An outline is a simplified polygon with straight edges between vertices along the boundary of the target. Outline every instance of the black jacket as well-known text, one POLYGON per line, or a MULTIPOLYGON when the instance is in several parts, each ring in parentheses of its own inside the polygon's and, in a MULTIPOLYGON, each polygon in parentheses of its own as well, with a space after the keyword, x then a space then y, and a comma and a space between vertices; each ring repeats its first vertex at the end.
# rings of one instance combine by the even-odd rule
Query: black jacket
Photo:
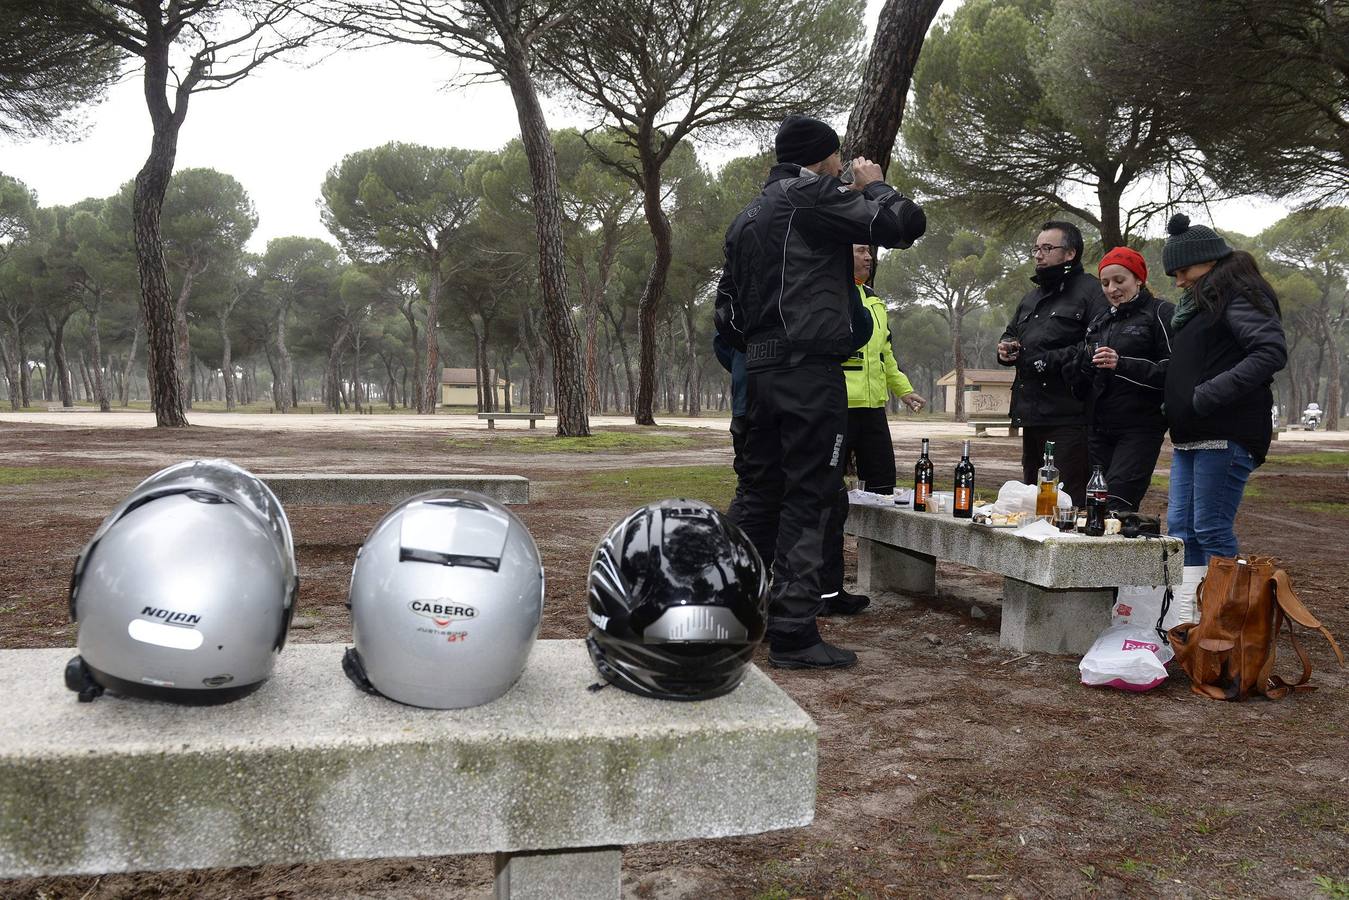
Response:
POLYGON ((831 176, 821 176, 795 165, 775 165, 761 194, 734 219, 725 237, 725 265, 717 290, 715 317, 717 331, 734 347, 745 352, 749 370, 794 365, 811 357, 841 362, 861 343, 854 337, 849 307, 857 295, 853 279, 852 244, 861 243, 891 247, 908 247, 925 232, 926 220, 921 208, 881 181, 858 193, 831 176))
POLYGON ((1086 335, 1066 373, 1077 396, 1087 402, 1091 427, 1108 432, 1164 431, 1167 423, 1162 408, 1167 367, 1171 354, 1171 321, 1175 308, 1173 304, 1155 297, 1144 287, 1135 298, 1117 307, 1110 306, 1088 324, 1086 335), (1115 370, 1094 367, 1091 361, 1097 346, 1108 347, 1116 351, 1120 357, 1115 370))
MULTIPOLYGON (((732 397, 731 409, 733 417, 745 416, 748 411, 746 358, 744 352, 733 348, 721 333, 713 335, 714 354, 724 369, 731 375, 732 397)), ((852 349, 856 351, 868 343, 874 330, 874 319, 861 300, 860 293, 855 291, 850 307, 853 339, 858 343, 852 349)))
POLYGON ((1074 359, 1088 324, 1108 306, 1098 280, 1085 273, 1079 263, 1073 263, 1061 279, 1047 284, 1035 279, 1037 286, 1023 297, 1001 340, 1020 340, 1022 350, 1013 363, 998 362, 1003 365, 1015 365, 1017 372, 1013 386, 1010 413, 1014 425, 1041 426, 1087 424, 1086 404, 1074 395, 1064 377, 1065 367, 1074 359))
POLYGON ((1273 404, 1271 385, 1274 376, 1288 361, 1285 338, 1275 300, 1275 314, 1262 311, 1243 295, 1227 301, 1221 313, 1202 309, 1173 336, 1173 354, 1165 379, 1165 405, 1173 443, 1220 439, 1235 441, 1250 453, 1258 465, 1265 461, 1272 435, 1271 409, 1273 404))

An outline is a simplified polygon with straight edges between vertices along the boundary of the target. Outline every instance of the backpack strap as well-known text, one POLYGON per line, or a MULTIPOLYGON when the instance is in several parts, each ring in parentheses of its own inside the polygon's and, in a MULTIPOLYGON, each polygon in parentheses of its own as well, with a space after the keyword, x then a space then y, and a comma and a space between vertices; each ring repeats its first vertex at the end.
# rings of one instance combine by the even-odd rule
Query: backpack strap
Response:
MULTIPOLYGON (((1275 584, 1277 605, 1281 614, 1287 616, 1290 620, 1308 628, 1319 630, 1331 645, 1341 667, 1345 666, 1345 659, 1340 647, 1331 634, 1304 605, 1293 591, 1289 577, 1283 569, 1277 569, 1271 577, 1275 584)), ((1279 626, 1276 624, 1275 633, 1279 626)))
POLYGON ((1154 627, 1156 632, 1165 643, 1168 639, 1168 634, 1163 625, 1173 600, 1173 593, 1168 574, 1168 549, 1166 539, 1161 539, 1162 552, 1161 563, 1161 583, 1164 587, 1164 592, 1158 618, 1154 627))
POLYGON ((1307 684, 1312 674, 1312 668, 1307 654, 1298 639, 1294 631, 1291 617, 1285 617, 1281 608, 1276 613, 1276 621, 1273 640, 1277 641, 1278 633, 1285 620, 1288 626, 1288 633, 1295 652, 1302 664, 1303 670, 1301 678, 1296 683, 1289 683, 1277 674, 1270 674, 1263 688, 1263 693, 1271 699, 1281 699, 1292 691, 1313 691, 1315 687, 1307 684))

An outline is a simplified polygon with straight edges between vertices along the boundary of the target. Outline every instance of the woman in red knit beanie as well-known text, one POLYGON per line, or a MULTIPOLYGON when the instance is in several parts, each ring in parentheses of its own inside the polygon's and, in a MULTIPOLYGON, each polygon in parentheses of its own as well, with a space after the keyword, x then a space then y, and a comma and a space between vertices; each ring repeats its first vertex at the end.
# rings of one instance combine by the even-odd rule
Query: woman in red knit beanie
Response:
POLYGON ((1112 512, 1137 511, 1148 488, 1166 429, 1162 405, 1166 369, 1170 356, 1171 320, 1175 306, 1152 295, 1147 286, 1148 268, 1142 255, 1126 246, 1111 249, 1098 265, 1099 276, 1109 307, 1089 324, 1085 337, 1067 374, 1076 394, 1089 404, 1088 464, 1102 467, 1109 491, 1109 507, 1112 512))

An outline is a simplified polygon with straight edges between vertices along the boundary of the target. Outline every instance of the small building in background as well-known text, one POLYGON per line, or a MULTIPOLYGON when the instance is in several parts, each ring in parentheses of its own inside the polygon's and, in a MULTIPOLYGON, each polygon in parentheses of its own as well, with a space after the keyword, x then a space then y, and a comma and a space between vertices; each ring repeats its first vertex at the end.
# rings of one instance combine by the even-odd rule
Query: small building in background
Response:
MULTIPOLYGON (((478 407, 478 395, 475 370, 471 368, 442 368, 441 377, 441 392, 440 403, 444 406, 478 407)), ((489 369, 489 381, 495 381, 498 387, 497 393, 498 401, 503 407, 507 401, 507 382, 503 379, 498 378, 495 369, 489 369)), ((515 390, 509 400, 513 405, 516 401, 515 390)))
MULTIPOLYGON (((1004 418, 1009 417, 1012 385, 1015 378, 1015 368, 1009 367, 997 369, 965 369, 965 410, 968 419, 989 418, 1004 418)), ((955 413, 956 387, 956 373, 953 369, 935 383, 944 390, 943 410, 948 413, 955 413)))

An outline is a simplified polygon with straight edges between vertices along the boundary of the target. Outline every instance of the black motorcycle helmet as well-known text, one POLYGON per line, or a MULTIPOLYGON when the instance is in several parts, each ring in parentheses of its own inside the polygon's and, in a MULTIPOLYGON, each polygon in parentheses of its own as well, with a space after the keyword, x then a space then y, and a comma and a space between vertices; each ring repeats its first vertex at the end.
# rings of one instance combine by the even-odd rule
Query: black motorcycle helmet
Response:
POLYGON ((638 695, 673 700, 703 700, 729 693, 740 683, 753 652, 766 630, 768 587, 764 565, 752 544, 739 528, 710 505, 697 500, 669 499, 642 506, 614 525, 599 543, 592 560, 588 585, 590 634, 586 644, 599 673, 610 683, 638 695))

